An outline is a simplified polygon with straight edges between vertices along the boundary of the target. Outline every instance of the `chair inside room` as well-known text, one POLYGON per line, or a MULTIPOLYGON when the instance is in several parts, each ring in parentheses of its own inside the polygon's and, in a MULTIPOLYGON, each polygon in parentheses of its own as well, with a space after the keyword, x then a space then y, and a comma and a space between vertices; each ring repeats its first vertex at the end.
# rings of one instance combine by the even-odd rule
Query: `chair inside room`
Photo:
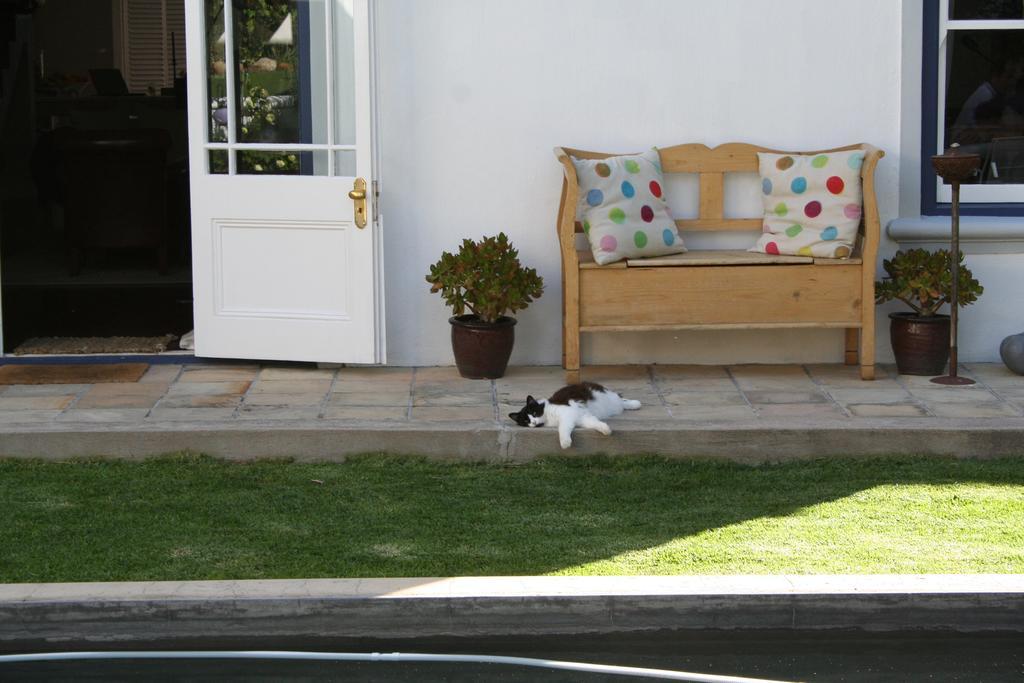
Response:
POLYGON ((81 271, 84 251, 137 248, 154 249, 159 274, 167 274, 169 238, 167 220, 167 155, 172 141, 167 131, 158 129, 94 130, 62 129, 56 141, 60 170, 59 174, 64 206, 69 272, 77 276, 81 271))

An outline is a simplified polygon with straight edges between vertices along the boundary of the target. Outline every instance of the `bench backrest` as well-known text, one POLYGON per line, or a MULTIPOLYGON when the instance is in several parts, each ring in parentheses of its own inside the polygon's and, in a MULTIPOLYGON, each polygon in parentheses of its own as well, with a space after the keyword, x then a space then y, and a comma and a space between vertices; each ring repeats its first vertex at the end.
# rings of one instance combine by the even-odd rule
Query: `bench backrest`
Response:
MULTIPOLYGON (((874 169, 883 152, 868 144, 859 144, 825 150, 797 152, 778 150, 742 143, 728 143, 712 148, 699 144, 684 144, 659 149, 663 173, 694 173, 699 175, 699 209, 697 218, 676 220, 679 230, 696 231, 761 231, 763 216, 747 218, 724 218, 724 182, 726 173, 758 173, 758 152, 789 154, 815 154, 862 149, 865 153, 865 160, 861 170, 865 204, 861 226, 861 234, 865 231, 865 220, 870 221, 873 215, 877 223, 877 208, 874 204, 873 177, 874 169)), ((618 155, 555 147, 555 154, 566 169, 559 223, 560 234, 568 219, 573 223, 575 232, 581 232, 582 228, 568 212, 575 211, 578 189, 574 165, 569 157, 588 159, 601 159, 618 155)))

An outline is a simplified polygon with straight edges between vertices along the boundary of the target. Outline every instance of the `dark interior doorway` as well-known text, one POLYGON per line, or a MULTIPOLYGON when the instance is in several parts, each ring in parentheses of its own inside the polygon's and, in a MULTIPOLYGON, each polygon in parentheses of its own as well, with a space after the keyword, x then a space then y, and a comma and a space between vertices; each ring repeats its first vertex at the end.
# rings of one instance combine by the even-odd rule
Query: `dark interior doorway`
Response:
POLYGON ((127 1, 95 0, 0 0, 0 88, 0 156, 3 160, 0 188, 0 274, 2 286, 3 353, 16 353, 19 346, 32 338, 182 335, 193 328, 184 65, 183 0, 127 1), (127 14, 159 7, 156 39, 168 41, 161 61, 142 63, 147 53, 128 50, 128 44, 153 44, 130 37, 133 26, 153 27, 148 18, 127 14))

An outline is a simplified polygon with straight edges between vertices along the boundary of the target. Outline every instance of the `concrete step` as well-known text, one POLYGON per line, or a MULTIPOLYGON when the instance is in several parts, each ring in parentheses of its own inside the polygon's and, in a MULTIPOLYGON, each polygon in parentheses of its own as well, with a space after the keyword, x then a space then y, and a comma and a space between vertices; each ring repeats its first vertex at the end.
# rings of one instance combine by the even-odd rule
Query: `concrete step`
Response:
MULTIPOLYGON (((607 419, 613 435, 577 428, 570 449, 562 451, 555 428, 519 428, 507 415, 521 408, 527 394, 546 397, 563 384, 564 373, 557 367, 511 367, 505 377, 492 381, 462 380, 454 368, 323 368, 251 364, 185 363, 167 355, 168 363, 151 364, 137 380, 92 384, 0 385, 0 455, 60 458, 83 456, 142 457, 186 449, 229 458, 292 457, 303 459, 340 459, 352 454, 378 452, 483 461, 525 460, 544 454, 654 454, 675 457, 712 457, 751 462, 827 457, 924 454, 981 457, 1024 455, 1024 379, 998 364, 976 364, 963 368, 979 381, 971 387, 939 387, 924 377, 900 376, 881 366, 875 382, 862 382, 853 366, 631 366, 590 369, 588 377, 641 402, 643 407, 607 419)), ((30 363, 46 363, 46 357, 11 359, 0 365, 0 381, 29 382, 30 363)))

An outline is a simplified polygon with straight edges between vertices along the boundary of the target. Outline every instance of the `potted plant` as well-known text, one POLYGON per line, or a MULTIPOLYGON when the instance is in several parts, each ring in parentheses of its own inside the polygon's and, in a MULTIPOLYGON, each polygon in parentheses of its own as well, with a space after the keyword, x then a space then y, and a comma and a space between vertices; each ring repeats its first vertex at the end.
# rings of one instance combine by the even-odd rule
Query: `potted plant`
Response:
MULTIPOLYGON (((876 284, 876 302, 882 303, 897 299, 907 304, 913 311, 890 313, 890 335, 898 370, 901 374, 922 375, 938 375, 943 372, 949 357, 950 333, 949 315, 939 314, 938 310, 950 301, 952 293, 951 256, 948 250, 928 251, 921 248, 897 252, 892 259, 883 261, 883 267, 887 276, 876 284)), ((964 265, 961 253, 959 266, 958 299, 961 307, 974 303, 983 292, 983 288, 964 265)))
POLYGON ((483 237, 480 241, 464 240, 457 254, 443 252, 439 261, 431 266, 425 281, 431 284, 431 292, 439 292, 454 314, 451 318, 453 351, 460 376, 472 379, 493 379, 503 376, 513 347, 515 318, 506 315, 522 309, 543 293, 543 280, 533 268, 525 268, 518 259, 518 252, 503 232, 494 237, 483 237))

